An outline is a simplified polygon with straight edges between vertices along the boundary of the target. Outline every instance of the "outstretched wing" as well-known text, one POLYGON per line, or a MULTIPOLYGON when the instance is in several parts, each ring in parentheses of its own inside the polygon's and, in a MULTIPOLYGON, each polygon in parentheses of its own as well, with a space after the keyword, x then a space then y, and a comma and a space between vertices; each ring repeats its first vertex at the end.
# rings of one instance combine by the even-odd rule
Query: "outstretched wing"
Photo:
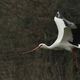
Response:
MULTIPOLYGON (((56 40, 51 46, 52 48, 52 46, 56 46, 60 43, 65 42, 69 42, 74 45, 77 45, 77 47, 80 43, 80 38, 79 34, 80 36, 79 32, 80 34, 80 29, 76 29, 78 28, 74 23, 69 21, 63 17, 60 16, 60 13, 57 13, 58 15, 54 17, 54 20, 57 26, 58 30, 58 36, 56 40)), ((79 45, 79 47, 80 47, 80 46, 79 45)))
POLYGON ((67 20, 68 19, 63 18, 63 20, 66 24, 67 27, 64 29, 64 35, 63 39, 67 40, 74 45, 78 46, 80 43, 80 28, 77 27, 74 23, 67 20))
POLYGON ((56 40, 53 44, 56 45, 54 44, 59 44, 60 42, 64 42, 69 41, 73 42, 73 38, 71 30, 71 28, 67 27, 65 23, 64 24, 64 20, 60 18, 54 17, 54 20, 57 26, 58 30, 58 36, 56 40))
POLYGON ((67 27, 69 27, 73 29, 76 29, 77 27, 74 23, 64 18, 63 19, 63 20, 67 27))
POLYGON ((72 29, 76 29, 78 27, 72 22, 71 22, 64 18, 62 18, 64 23, 66 27, 64 29, 64 35, 62 41, 67 42, 65 41, 73 42, 73 36, 72 29))
POLYGON ((73 37, 72 33, 71 28, 67 27, 65 28, 64 29, 64 35, 62 40, 63 42, 70 41, 68 42, 73 42, 73 37))
MULTIPOLYGON (((63 19, 57 18, 55 18, 55 22, 57 26, 58 30, 58 36, 57 40, 66 41, 71 41, 72 43, 73 39, 73 36, 71 30, 71 26, 69 27, 67 27, 63 19)), ((64 19, 68 22, 69 22, 70 25, 70 22, 68 20, 64 19)), ((74 26, 73 28, 75 28, 74 26)))
POLYGON ((57 26, 58 30, 58 35, 56 41, 49 47, 55 47, 63 40, 64 32, 64 28, 66 27, 64 22, 63 19, 62 19, 55 17, 54 16, 54 20, 57 26))

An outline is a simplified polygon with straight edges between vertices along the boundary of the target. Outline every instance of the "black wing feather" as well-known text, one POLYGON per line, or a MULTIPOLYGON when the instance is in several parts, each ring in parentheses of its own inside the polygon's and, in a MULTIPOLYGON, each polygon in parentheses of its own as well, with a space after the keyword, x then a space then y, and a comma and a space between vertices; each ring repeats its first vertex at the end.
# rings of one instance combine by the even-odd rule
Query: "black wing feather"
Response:
POLYGON ((68 21, 67 19, 63 18, 64 22, 65 22, 66 26, 71 28, 73 38, 73 42, 68 41, 71 43, 78 46, 79 43, 80 45, 80 29, 79 25, 77 26, 72 22, 68 21))
POLYGON ((66 20, 68 19, 63 18, 63 20, 67 27, 69 27, 73 29, 76 29, 77 27, 73 22, 66 20))
POLYGON ((80 29, 76 28, 78 29, 72 29, 73 38, 73 42, 72 43, 76 45, 80 44, 80 29))

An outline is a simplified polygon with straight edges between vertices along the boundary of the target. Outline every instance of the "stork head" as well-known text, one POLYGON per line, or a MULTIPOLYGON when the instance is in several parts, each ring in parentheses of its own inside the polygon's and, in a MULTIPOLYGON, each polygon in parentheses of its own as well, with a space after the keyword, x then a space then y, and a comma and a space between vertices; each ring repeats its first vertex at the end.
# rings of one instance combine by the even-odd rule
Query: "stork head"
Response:
POLYGON ((39 44, 40 49, 41 48, 45 48, 46 50, 47 46, 47 45, 43 43, 39 44))
POLYGON ((41 48, 46 48, 47 45, 43 43, 40 44, 36 47, 29 51, 25 52, 26 53, 30 53, 35 51, 41 48))

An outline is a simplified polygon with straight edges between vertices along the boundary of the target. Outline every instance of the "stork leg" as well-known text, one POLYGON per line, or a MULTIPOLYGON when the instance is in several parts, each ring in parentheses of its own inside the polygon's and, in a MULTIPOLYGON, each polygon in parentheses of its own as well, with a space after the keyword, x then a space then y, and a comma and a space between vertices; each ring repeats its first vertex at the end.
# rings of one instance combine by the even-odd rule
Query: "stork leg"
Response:
POLYGON ((73 63, 73 67, 76 72, 78 68, 77 56, 77 49, 75 48, 73 48, 72 51, 73 63))

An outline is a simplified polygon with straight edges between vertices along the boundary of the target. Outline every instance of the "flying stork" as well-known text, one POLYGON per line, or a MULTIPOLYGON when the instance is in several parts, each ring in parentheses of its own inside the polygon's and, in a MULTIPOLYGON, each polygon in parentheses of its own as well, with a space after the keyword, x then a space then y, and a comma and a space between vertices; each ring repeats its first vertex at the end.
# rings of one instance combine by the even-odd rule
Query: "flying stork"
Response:
POLYGON ((53 44, 49 46, 43 43, 39 44, 37 47, 30 51, 27 52, 32 52, 36 50, 37 49, 42 48, 52 50, 60 50, 64 49, 68 51, 72 52, 73 56, 73 60, 75 65, 77 65, 77 61, 76 50, 74 49, 80 48, 80 29, 78 29, 78 28, 73 22, 69 21, 62 16, 59 11, 58 11, 55 17, 54 16, 54 20, 58 30, 58 34, 57 38, 53 44))

